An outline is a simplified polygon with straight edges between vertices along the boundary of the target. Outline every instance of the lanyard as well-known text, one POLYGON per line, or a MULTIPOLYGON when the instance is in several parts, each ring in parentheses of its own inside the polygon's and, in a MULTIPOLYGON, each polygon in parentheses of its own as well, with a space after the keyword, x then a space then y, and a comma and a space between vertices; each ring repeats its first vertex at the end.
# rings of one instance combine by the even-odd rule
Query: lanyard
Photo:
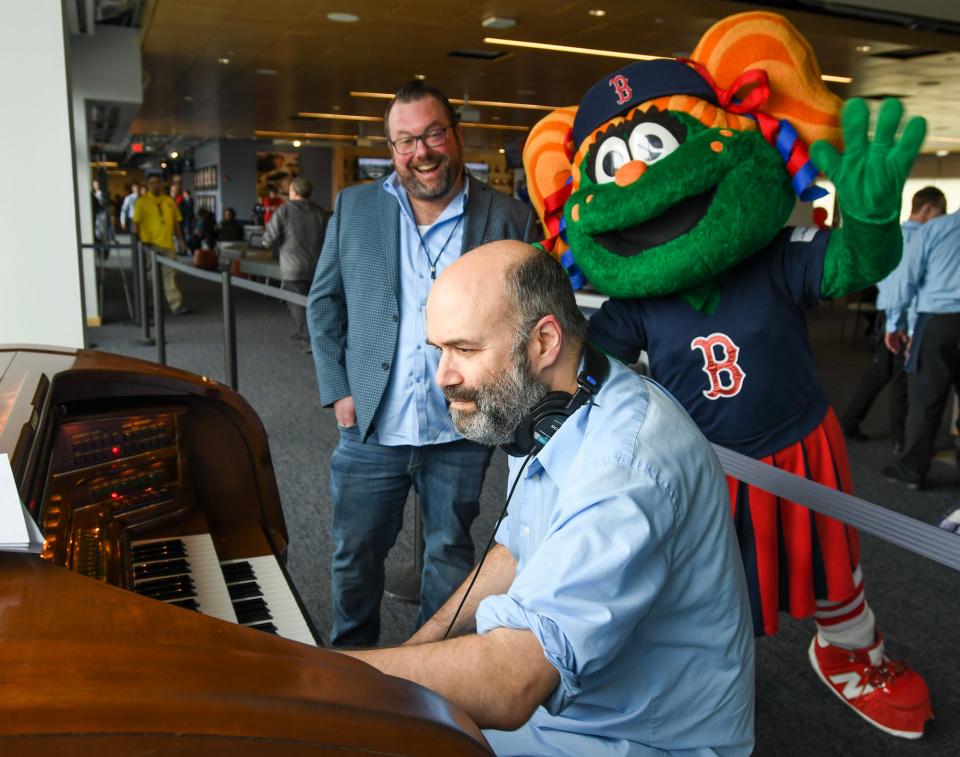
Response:
POLYGON ((436 279, 436 267, 439 260, 446 249, 449 243, 459 227, 462 220, 465 214, 461 214, 440 250, 435 257, 431 259, 429 251, 420 232, 419 227, 414 220, 414 227, 416 231, 422 248, 430 266, 431 276, 432 281, 436 279))

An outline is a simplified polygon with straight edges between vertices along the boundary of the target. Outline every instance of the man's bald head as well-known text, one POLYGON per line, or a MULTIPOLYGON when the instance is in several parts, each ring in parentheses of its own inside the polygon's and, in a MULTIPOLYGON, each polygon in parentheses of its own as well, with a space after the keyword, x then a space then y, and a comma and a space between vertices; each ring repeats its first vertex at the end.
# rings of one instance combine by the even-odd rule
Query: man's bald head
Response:
POLYGON ((516 331, 515 343, 523 341, 537 322, 546 315, 555 315, 566 335, 579 344, 586 336, 586 322, 576 303, 567 273, 556 259, 548 253, 525 243, 513 240, 502 240, 481 246, 462 256, 440 275, 428 299, 428 314, 435 300, 437 316, 450 311, 474 311, 474 316, 491 324, 502 319, 516 331))

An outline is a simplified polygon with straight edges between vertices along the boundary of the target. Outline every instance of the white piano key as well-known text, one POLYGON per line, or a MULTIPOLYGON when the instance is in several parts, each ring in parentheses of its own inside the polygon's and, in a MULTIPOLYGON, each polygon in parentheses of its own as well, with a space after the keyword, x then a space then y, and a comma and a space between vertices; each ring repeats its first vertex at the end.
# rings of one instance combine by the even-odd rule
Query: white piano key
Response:
POLYGON ((315 646, 316 642, 293 595, 286 578, 275 557, 271 555, 224 561, 223 565, 246 562, 250 565, 255 575, 255 580, 259 586, 272 619, 256 622, 272 622, 277 629, 277 634, 282 637, 315 646))
MULTIPOLYGON (((237 617, 223 578, 219 560, 210 534, 199 534, 174 538, 168 537, 135 541, 131 543, 132 547, 158 542, 179 540, 185 545, 186 559, 189 564, 189 571, 185 574, 191 577, 196 588, 196 594, 194 598, 198 605, 198 612, 237 624, 237 617)), ((148 579, 135 581, 135 586, 139 584, 148 579)))

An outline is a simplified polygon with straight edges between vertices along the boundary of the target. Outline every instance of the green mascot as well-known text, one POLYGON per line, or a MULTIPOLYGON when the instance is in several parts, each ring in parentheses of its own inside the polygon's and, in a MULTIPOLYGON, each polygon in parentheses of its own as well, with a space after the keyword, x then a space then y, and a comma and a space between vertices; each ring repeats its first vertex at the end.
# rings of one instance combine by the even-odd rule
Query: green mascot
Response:
MULTIPOLYGON (((912 118, 896 139, 903 109, 895 100, 882 104, 872 142, 868 138, 869 112, 863 100, 840 101, 824 87, 811 47, 784 17, 766 12, 747 12, 723 19, 706 32, 689 60, 662 59, 632 63, 596 82, 577 107, 557 109, 533 128, 523 154, 531 197, 550 236, 544 244, 566 265, 576 288, 585 279, 610 298, 590 322, 590 340, 613 356, 632 363, 646 349, 652 375, 682 403, 710 441, 837 489, 851 491, 850 475, 840 427, 816 376, 803 309, 880 280, 898 264, 902 246, 899 219, 902 188, 925 135, 925 121, 912 118), (797 201, 817 198, 817 168, 834 183, 843 224, 835 230, 783 228, 797 201)), ((857 532, 842 523, 730 478, 730 496, 758 635, 777 633, 779 611, 817 621, 808 656, 816 673, 835 695, 876 727, 896 736, 919 739, 932 712, 926 684, 904 661, 889 660, 864 593, 857 532)))

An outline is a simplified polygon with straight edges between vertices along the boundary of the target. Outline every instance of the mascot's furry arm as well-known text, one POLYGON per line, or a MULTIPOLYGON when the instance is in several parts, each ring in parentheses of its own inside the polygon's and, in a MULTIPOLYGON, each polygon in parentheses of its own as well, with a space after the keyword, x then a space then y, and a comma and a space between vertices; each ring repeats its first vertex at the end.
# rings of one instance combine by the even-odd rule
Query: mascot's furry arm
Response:
POLYGON ((874 142, 870 143, 867 138, 869 111, 863 99, 853 99, 845 104, 842 114, 845 151, 842 155, 827 141, 816 142, 811 148, 811 158, 824 175, 834 183, 842 218, 842 226, 832 232, 825 257, 820 296, 828 298, 861 289, 883 278, 898 264, 901 255, 902 239, 899 218, 901 196, 906 178, 923 142, 927 125, 923 118, 913 117, 905 127, 899 141, 894 140, 904 110, 898 100, 884 101, 877 120, 874 142))

